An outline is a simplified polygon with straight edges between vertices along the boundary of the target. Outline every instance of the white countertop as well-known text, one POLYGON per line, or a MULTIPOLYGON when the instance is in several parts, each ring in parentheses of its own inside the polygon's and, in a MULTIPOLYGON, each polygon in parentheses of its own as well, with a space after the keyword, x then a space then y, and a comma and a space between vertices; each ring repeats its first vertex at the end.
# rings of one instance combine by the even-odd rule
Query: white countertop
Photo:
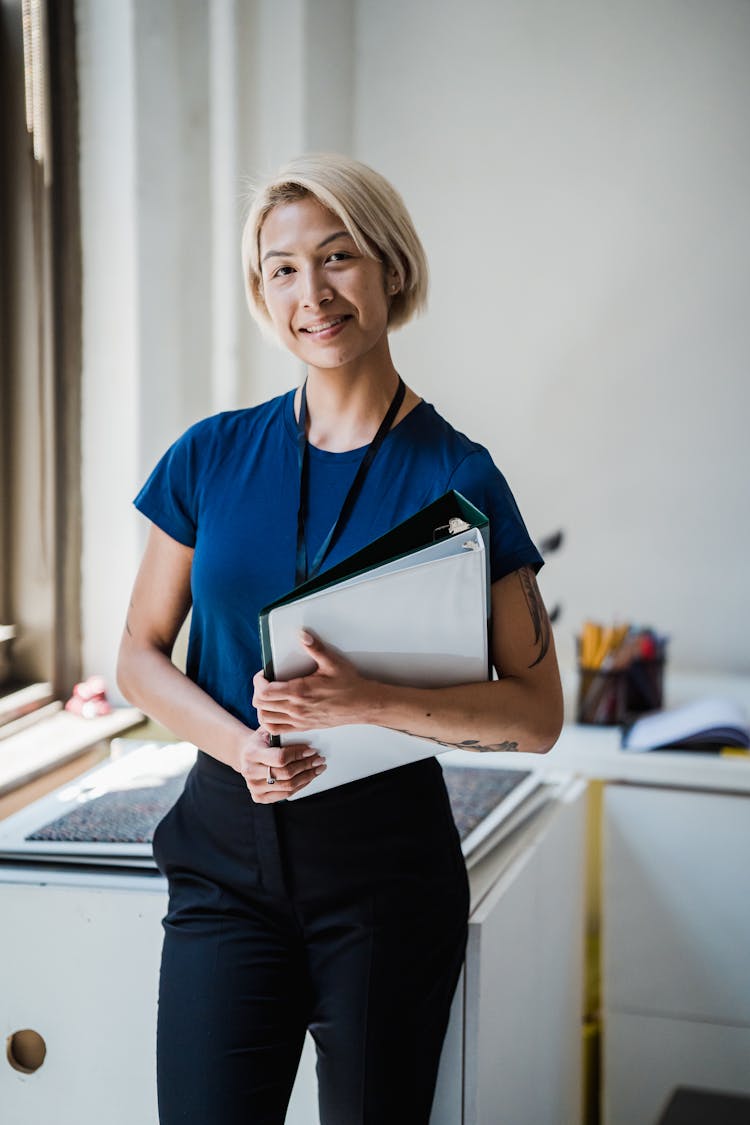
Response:
MULTIPOLYGON (((565 773, 595 779, 684 788, 695 788, 750 794, 750 757, 726 757, 693 751, 653 751, 642 753, 621 750, 621 728, 578 724, 573 721, 577 681, 574 673, 562 671, 567 717, 559 740, 547 754, 509 753, 478 754, 470 751, 450 751, 440 756, 443 762, 486 766, 490 768, 531 768, 553 773, 565 773)), ((665 707, 677 706, 705 696, 725 697, 739 703, 750 717, 750 677, 671 673, 665 678, 665 707)))

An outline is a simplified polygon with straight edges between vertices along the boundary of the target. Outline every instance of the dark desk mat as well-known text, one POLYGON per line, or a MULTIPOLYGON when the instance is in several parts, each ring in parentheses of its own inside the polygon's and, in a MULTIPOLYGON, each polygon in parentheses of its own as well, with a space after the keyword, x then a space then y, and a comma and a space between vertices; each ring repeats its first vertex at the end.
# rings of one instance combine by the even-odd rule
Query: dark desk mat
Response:
MULTIPOLYGON (((106 793, 82 803, 26 837, 30 841, 93 843, 149 844, 155 827, 177 799, 184 785, 186 773, 169 779, 157 786, 127 789, 106 793)), ((443 770, 454 817, 462 840, 528 776, 531 771, 517 770, 496 770, 451 766, 443 770)))
POLYGON ((175 802, 183 789, 187 773, 166 780, 157 786, 126 789, 107 793, 86 801, 25 837, 30 841, 97 843, 147 844, 151 842, 155 827, 175 802))
POLYGON ((482 768, 449 766, 444 768, 444 776, 454 818, 462 841, 505 799, 511 794, 516 787, 530 775, 531 770, 498 770, 482 768))

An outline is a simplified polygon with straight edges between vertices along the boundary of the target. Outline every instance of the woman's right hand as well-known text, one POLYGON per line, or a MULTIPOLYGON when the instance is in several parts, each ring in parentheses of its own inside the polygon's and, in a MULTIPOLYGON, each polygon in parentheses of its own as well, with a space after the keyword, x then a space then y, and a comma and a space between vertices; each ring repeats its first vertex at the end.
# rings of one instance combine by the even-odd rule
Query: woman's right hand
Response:
POLYGON ((270 745, 270 734, 262 728, 252 732, 240 752, 238 769, 244 778, 253 800, 257 803, 273 803, 287 798, 305 787, 326 768, 324 758, 313 748, 304 744, 297 744, 274 747, 270 745), (269 776, 274 781, 269 784, 269 776))

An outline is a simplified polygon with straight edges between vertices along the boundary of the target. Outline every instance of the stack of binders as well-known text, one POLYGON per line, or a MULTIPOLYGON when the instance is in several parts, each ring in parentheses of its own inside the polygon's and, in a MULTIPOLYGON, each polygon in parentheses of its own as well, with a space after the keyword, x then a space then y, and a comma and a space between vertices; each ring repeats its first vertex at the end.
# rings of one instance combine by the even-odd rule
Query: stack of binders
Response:
MULTIPOLYGON (((300 642, 300 631, 306 629, 351 660, 361 675, 390 684, 429 688, 484 681, 491 677, 489 638, 490 610, 489 579, 489 526, 487 517, 455 491, 449 492, 359 552, 263 609, 259 622, 265 675, 268 680, 287 680, 311 673, 316 666, 300 642)), ((307 742, 326 758, 327 770, 289 800, 300 799, 332 787, 451 749, 435 740, 382 727, 356 724, 276 736, 276 744, 307 742)))

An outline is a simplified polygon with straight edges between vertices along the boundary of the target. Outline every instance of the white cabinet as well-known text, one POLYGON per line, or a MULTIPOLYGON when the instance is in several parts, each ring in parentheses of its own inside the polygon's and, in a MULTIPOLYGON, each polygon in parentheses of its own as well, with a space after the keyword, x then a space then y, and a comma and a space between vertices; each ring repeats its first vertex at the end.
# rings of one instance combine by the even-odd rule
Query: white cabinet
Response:
MULTIPOLYGON (((542 814, 481 904, 473 911, 466 962, 464 1049, 464 1125, 580 1125, 582 1108, 582 1036, 584 941, 585 782, 571 784, 566 797, 542 814)), ((455 1119, 438 1117, 441 1125, 454 1125, 455 1119)))
POLYGON ((603 1125, 651 1125, 656 1122, 674 1087, 682 1084, 750 1094, 750 795, 609 783, 604 793, 602 914, 603 1072, 603 1125))
MULTIPOLYGON (((47 1058, 35 1073, 23 1074, 0 1059, 0 1119, 3 1125, 35 1125, 48 1119, 63 1125, 157 1125, 154 1052, 161 919, 166 907, 165 883, 158 874, 82 870, 67 872, 32 865, 0 867, 0 1031, 5 1039, 20 1029, 33 1029, 46 1040, 47 1058)), ((556 797, 470 872, 473 904, 467 957, 446 1040, 431 1125, 576 1125, 580 1122, 585 782, 571 781, 559 786, 556 797)), ((288 1125, 313 1125, 317 1122, 314 1053, 308 1041, 287 1118, 288 1125)))
POLYGON ((42 874, 32 870, 0 869, 0 1031, 4 1043, 17 1031, 29 1028, 43 1037, 47 1055, 38 1070, 27 1075, 12 1068, 4 1051, 0 1061, 0 1120, 3 1125, 39 1125, 46 1120, 61 1125, 155 1125, 155 1015, 160 947, 160 921, 166 901, 161 877, 42 874))

